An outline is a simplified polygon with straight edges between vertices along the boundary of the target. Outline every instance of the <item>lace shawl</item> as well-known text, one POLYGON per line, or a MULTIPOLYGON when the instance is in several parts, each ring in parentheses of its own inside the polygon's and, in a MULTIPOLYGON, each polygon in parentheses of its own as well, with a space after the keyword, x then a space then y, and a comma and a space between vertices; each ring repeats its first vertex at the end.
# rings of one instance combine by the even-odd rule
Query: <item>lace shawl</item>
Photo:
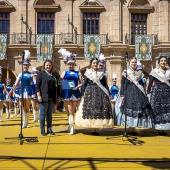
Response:
POLYGON ((101 79, 103 78, 104 74, 103 72, 96 71, 92 69, 86 69, 86 71, 84 75, 99 86, 105 93, 109 98, 109 94, 107 90, 100 82, 101 79))
MULTIPOLYGON (((146 94, 142 85, 140 85, 138 81, 140 81, 144 76, 144 75, 142 71, 137 71, 130 68, 127 70, 127 79, 132 82, 142 91, 145 96, 146 94)), ((126 78, 126 70, 124 70, 125 71, 121 74, 126 78)))
POLYGON ((156 68, 152 70, 150 74, 151 75, 163 83, 166 83, 170 88, 170 82, 169 84, 170 76, 170 69, 167 69, 165 73, 165 74, 162 72, 158 70, 160 69, 156 68))

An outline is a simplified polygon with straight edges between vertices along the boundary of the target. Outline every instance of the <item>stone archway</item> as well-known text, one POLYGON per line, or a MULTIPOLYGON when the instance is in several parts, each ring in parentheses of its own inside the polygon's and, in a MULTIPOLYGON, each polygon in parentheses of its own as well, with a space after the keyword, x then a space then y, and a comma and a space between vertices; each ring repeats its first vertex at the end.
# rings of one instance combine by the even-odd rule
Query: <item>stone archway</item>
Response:
POLYGON ((34 5, 53 5, 57 3, 55 1, 57 0, 47 0, 49 1, 45 0, 35 0, 34 5))
POLYGON ((82 76, 83 76, 86 70, 86 68, 90 68, 90 61, 86 60, 82 61, 84 62, 80 61, 77 61, 76 63, 79 67, 80 65, 80 69, 82 76))
MULTIPOLYGON (((14 74, 12 70, 9 69, 8 72, 9 70, 9 77, 11 80, 11 87, 13 85, 16 80, 17 76, 16 78, 17 75, 14 74)), ((2 83, 6 84, 5 80, 7 77, 7 68, 2 68, 2 83)))
POLYGON ((139 6, 152 6, 152 2, 149 0, 139 0, 141 1, 137 0, 130 0, 128 6, 128 7, 139 6))

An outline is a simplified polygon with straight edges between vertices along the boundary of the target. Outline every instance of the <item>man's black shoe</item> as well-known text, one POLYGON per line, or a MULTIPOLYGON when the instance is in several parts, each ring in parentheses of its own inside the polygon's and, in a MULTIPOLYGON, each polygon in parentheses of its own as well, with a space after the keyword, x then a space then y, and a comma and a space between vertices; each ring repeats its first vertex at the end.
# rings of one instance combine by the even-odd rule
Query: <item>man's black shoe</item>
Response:
POLYGON ((55 135, 55 133, 51 130, 53 129, 48 129, 47 132, 47 134, 55 135))

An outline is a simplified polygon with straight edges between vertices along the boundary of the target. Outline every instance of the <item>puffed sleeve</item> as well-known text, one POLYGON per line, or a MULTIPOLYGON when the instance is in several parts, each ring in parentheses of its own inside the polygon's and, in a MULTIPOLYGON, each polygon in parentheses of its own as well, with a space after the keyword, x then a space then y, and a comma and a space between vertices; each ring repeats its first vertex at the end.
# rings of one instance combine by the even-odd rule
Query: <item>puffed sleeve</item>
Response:
POLYGON ((125 88, 124 90, 125 86, 125 79, 127 79, 123 76, 122 75, 121 85, 120 92, 120 96, 124 96, 124 92, 125 88))
POLYGON ((87 87, 87 83, 88 79, 85 75, 84 78, 83 86, 81 88, 81 94, 83 97, 86 87, 87 87))
POLYGON ((101 82, 104 87, 108 90, 109 94, 111 94, 107 84, 106 77, 107 76, 103 76, 103 77, 100 82, 101 82))
POLYGON ((147 94, 149 94, 151 92, 151 88, 153 84, 155 78, 154 77, 150 75, 149 78, 149 82, 147 90, 147 94))

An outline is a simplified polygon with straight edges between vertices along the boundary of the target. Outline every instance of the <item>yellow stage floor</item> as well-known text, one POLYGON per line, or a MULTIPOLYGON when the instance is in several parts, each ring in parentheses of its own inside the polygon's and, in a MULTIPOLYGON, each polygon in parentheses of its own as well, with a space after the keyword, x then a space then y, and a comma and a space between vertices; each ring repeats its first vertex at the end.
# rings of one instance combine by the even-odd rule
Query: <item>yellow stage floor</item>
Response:
POLYGON ((76 127, 76 135, 69 135, 67 132, 67 126, 68 126, 66 113, 61 113, 57 112, 53 114, 53 130, 57 134, 54 136, 41 136, 38 122, 36 123, 31 122, 32 118, 32 113, 30 113, 30 118, 29 122, 30 128, 23 129, 24 144, 20 145, 19 135, 20 133, 20 116, 7 120, 5 118, 5 114, 3 114, 4 121, 0 123, 0 169, 5 170, 56 170, 66 170, 70 169, 81 170, 122 170, 126 169, 133 170, 153 170, 157 169, 170 170, 170 132, 168 132, 168 136, 157 136, 156 130, 138 129, 139 134, 138 139, 143 143, 140 145, 132 145, 125 137, 123 142, 122 137, 124 129, 116 127, 113 129, 105 129, 100 131, 101 136, 90 136, 90 129, 87 129, 76 127), (27 142, 25 137, 38 137, 38 142, 27 142), (4 139, 7 138, 14 138, 15 139, 4 139), (105 139, 110 136, 112 138, 105 139))

